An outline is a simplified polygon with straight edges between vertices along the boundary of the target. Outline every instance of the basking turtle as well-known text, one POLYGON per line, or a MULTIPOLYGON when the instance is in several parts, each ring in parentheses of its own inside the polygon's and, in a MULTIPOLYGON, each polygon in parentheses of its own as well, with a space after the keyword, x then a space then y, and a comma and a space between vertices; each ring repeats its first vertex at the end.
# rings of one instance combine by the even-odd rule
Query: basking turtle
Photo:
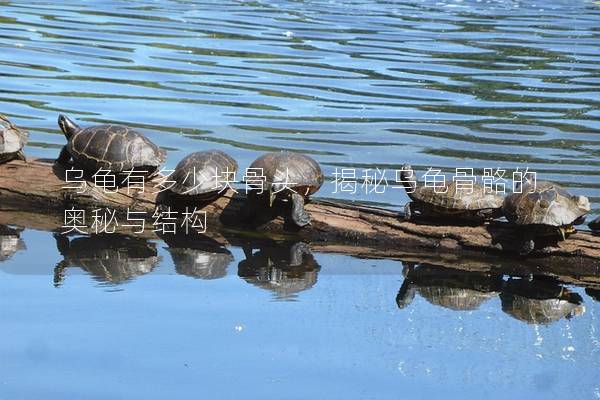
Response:
POLYGON ((475 310, 483 303, 496 295, 500 291, 502 279, 501 275, 482 272, 468 272, 425 264, 421 264, 416 268, 409 270, 396 298, 396 302, 399 308, 404 308, 412 302, 417 292, 431 304, 457 311, 475 310))
POLYGON ((88 237, 78 237, 70 240, 67 236, 60 234, 55 234, 57 248, 64 259, 54 268, 54 284, 58 286, 63 282, 65 270, 69 267, 79 267, 100 281, 115 284, 123 283, 141 275, 151 272, 160 261, 155 244, 143 239, 116 234, 110 234, 92 235, 88 237))
POLYGON ((590 204, 588 198, 584 196, 576 196, 572 195, 556 183, 544 181, 539 181, 535 184, 527 183, 521 186, 520 193, 514 193, 504 198, 503 211, 509 222, 521 228, 519 233, 519 250, 521 254, 528 254, 537 247, 542 248, 549 244, 565 239, 571 233, 575 232, 573 225, 581 223, 585 218, 586 213, 590 211, 590 204))
POLYGON ((26 160, 23 149, 28 140, 28 132, 15 126, 5 115, 0 114, 0 163, 6 162, 15 159, 26 160))
POLYGON ((94 174, 101 169, 108 170, 117 176, 132 170, 138 174, 148 177, 154 175, 165 160, 165 152, 158 147, 142 134, 126 126, 110 124, 81 128, 66 116, 60 115, 57 122, 68 140, 67 144, 63 148, 56 162, 67 164, 71 159, 84 170, 88 173, 94 174))
POLYGON ((225 193, 226 186, 227 182, 232 182, 232 178, 237 171, 238 167, 237 162, 231 157, 222 151, 216 150, 207 150, 190 154, 180 161, 171 175, 170 180, 175 182, 169 189, 169 191, 179 196, 187 196, 192 197, 197 200, 212 200, 225 193))
POLYGON ((549 324, 564 318, 570 319, 574 316, 582 315, 585 311, 583 300, 579 294, 572 292, 568 289, 552 281, 535 279, 531 280, 510 278, 505 284, 500 297, 502 306, 502 310, 516 319, 533 324, 549 324))
POLYGON ((418 186, 411 165, 405 164, 401 171, 401 180, 411 201, 404 207, 405 219, 411 220, 416 213, 425 217, 437 217, 463 221, 478 222, 500 217, 503 198, 497 194, 488 191, 482 185, 473 183, 473 187, 466 188, 454 181, 445 183, 444 187, 418 186))
MULTIPOLYGON (((259 196, 266 193, 264 202, 268 201, 271 207, 276 198, 291 200, 292 205, 291 216, 294 223, 301 227, 310 223, 310 216, 304 209, 305 200, 322 186, 324 178, 321 168, 315 160, 308 156, 292 152, 282 151, 264 154, 251 164, 248 171, 257 172, 261 175, 263 183, 262 188, 251 190, 248 194, 248 203, 244 212, 245 216, 251 215, 257 205, 259 196)), ((247 178, 247 183, 251 183, 247 178)))
POLYGON ((309 246, 305 243, 299 242, 292 245, 280 244, 272 246, 260 246, 258 251, 253 253, 252 248, 245 246, 244 251, 246 258, 238 264, 238 276, 242 278, 247 282, 275 293, 278 300, 292 300, 297 293, 311 288, 317 281, 317 277, 320 267, 314 258, 309 246))

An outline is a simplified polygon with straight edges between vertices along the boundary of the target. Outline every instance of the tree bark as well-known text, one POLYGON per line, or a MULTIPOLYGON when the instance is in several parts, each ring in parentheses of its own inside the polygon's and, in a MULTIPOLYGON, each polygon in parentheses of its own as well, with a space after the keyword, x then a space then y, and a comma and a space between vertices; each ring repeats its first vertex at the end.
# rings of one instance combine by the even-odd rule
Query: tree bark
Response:
MULTIPOLYGON (((385 209, 312 199, 305 207, 312 219, 311 225, 299 229, 288 222, 284 216, 289 205, 282 202, 269 209, 265 208, 257 212, 259 220, 251 224, 242 224, 238 214, 246 199, 242 189, 239 193, 229 190, 220 198, 208 204, 195 204, 206 212, 208 234, 220 234, 224 232, 236 232, 279 239, 305 240, 312 243, 314 247, 341 248, 344 252, 373 257, 388 257, 433 251, 437 254, 456 254, 477 253, 487 255, 513 253, 518 232, 506 222, 494 222, 481 226, 465 226, 418 223, 403 221, 401 214, 385 209)), ((0 166, 0 209, 16 211, 39 211, 57 214, 62 217, 65 209, 73 207, 84 209, 105 208, 116 210, 121 216, 128 208, 133 211, 143 211, 150 220, 155 210, 157 199, 155 186, 159 181, 158 177, 146 183, 144 193, 128 193, 125 187, 113 193, 107 193, 88 182, 84 193, 78 193, 73 189, 66 189, 64 168, 55 165, 49 160, 31 160, 27 162, 15 160, 0 166)), ((534 265, 540 256, 569 263, 570 268, 581 268, 584 264, 589 272, 600 269, 600 237, 589 232, 577 232, 567 239, 545 249, 543 253, 530 257, 529 263, 534 265)), ((509 262, 523 263, 523 258, 508 258, 509 262)))

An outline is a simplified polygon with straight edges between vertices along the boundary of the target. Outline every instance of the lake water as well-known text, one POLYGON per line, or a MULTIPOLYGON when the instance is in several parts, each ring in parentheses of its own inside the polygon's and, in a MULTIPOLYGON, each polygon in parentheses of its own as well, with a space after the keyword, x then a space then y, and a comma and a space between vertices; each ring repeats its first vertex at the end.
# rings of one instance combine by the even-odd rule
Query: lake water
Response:
MULTIPOLYGON (((366 193, 359 183, 356 193, 336 190, 335 169, 354 168, 359 182, 365 169, 395 170, 408 161, 421 173, 431 166, 449 172, 458 167, 505 169, 527 168, 591 199, 594 216, 600 208, 600 3, 589 1, 430 0, 409 2, 373 1, 252 1, 240 2, 128 1, 0 2, 0 111, 31 132, 27 155, 54 158, 66 140, 55 123, 59 111, 84 124, 118 122, 139 128, 168 152, 167 168, 195 149, 217 148, 229 152, 244 169, 264 150, 291 149, 310 154, 322 164, 328 180, 316 197, 358 201, 398 209, 408 200, 404 192, 388 186, 384 193, 366 193)), ((119 399, 205 396, 211 398, 455 398, 600 399, 599 286, 583 288, 544 278, 458 270, 391 260, 368 260, 323 253, 293 257, 304 245, 279 245, 279 250, 251 242, 249 247, 178 249, 163 242, 129 239, 79 238, 64 247, 49 232, 0 228, 0 328, 1 332, 0 399, 119 399)))

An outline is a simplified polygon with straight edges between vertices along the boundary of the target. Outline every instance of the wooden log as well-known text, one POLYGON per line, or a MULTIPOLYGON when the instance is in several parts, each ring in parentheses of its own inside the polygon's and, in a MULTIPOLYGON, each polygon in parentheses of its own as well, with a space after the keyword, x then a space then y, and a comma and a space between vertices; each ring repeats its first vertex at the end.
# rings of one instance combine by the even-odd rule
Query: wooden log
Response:
MULTIPOLYGON (((438 253, 480 252, 487 255, 501 253, 512 249, 515 243, 515 230, 506 222, 495 222, 481 226, 465 226, 426 224, 403 221, 402 216, 395 212, 379 208, 319 200, 313 200, 305 206, 312 218, 311 225, 300 229, 286 222, 282 215, 286 214, 286 204, 279 204, 259 212, 260 218, 251 225, 241 225, 239 211, 245 200, 243 191, 236 193, 230 190, 214 202, 201 206, 208 219, 207 230, 214 233, 225 231, 254 235, 258 234, 275 238, 294 238, 307 241, 317 245, 352 247, 359 249, 373 249, 366 254, 382 254, 407 253, 424 249, 438 253)), ((146 183, 145 191, 137 194, 124 188, 108 193, 88 183, 83 193, 64 187, 69 185, 64 181, 65 171, 50 160, 31 160, 27 162, 17 160, 0 165, 0 209, 26 211, 38 210, 62 213, 64 209, 74 207, 85 209, 102 208, 112 209, 122 213, 128 210, 145 212, 149 219, 156 208, 157 196, 154 186, 159 182, 158 177, 146 183)), ((543 256, 567 260, 572 265, 586 265, 593 269, 600 266, 600 237, 588 232, 577 232, 565 240, 545 249, 543 256)))
MULTIPOLYGON (((312 251, 318 253, 333 253, 368 259, 391 259, 400 261, 404 267, 412 265, 426 265, 478 274, 485 273, 497 275, 524 276, 544 276, 565 284, 580 286, 600 291, 600 264, 590 259, 552 255, 541 258, 516 258, 501 254, 491 255, 476 251, 465 250, 458 252, 450 252, 443 249, 429 249, 394 247, 384 247, 326 242, 313 242, 310 246, 312 251)), ((60 231, 63 223, 63 214, 56 212, 43 213, 5 209, 0 211, 0 227, 4 225, 18 225, 23 228, 53 232, 60 231)), ((255 248, 268 247, 285 247, 285 243, 264 236, 246 235, 242 232, 220 232, 210 231, 205 234, 209 239, 202 238, 203 243, 207 242, 224 247, 234 246, 255 248)), ((191 243, 186 236, 182 242, 178 242, 176 236, 168 239, 149 229, 140 234, 136 234, 131 230, 123 229, 118 232, 149 240, 164 239, 169 246, 184 247, 195 247, 196 243, 191 243)), ((398 264, 398 277, 402 273, 400 264, 398 264)), ((342 267, 339 272, 343 273, 342 267)))

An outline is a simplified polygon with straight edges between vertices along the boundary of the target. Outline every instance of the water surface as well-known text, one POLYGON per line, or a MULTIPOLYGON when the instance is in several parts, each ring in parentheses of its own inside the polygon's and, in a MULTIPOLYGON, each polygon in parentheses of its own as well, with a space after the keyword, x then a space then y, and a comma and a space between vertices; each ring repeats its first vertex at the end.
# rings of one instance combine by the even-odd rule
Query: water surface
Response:
MULTIPOLYGON (((596 215, 600 207, 600 5, 590 1, 433 0, 404 2, 378 1, 279 1, 195 2, 165 1, 126 1, 0 2, 0 111, 31 131, 27 155, 54 158, 65 141, 55 122, 59 111, 85 124, 115 121, 137 127, 168 152, 168 168, 192 151, 218 147, 235 157, 243 169, 263 151, 285 149, 309 153, 323 165, 328 181, 317 196, 372 203, 398 209, 408 200, 403 191, 389 186, 384 193, 367 193, 361 183, 365 169, 393 170, 408 161, 421 173, 431 166, 449 172, 458 167, 506 169, 528 168, 590 198, 596 215), (356 168, 357 193, 341 192, 334 183, 336 168, 356 168)), ((1 230, 0 256, 1 398, 114 399, 208 396, 212 398, 478 398, 599 398, 598 286, 576 287, 545 278, 457 270, 391 260, 367 260, 324 253, 305 254, 293 263, 290 245, 278 251, 205 243, 195 250, 158 240, 72 238, 62 245, 49 232, 1 230)))

